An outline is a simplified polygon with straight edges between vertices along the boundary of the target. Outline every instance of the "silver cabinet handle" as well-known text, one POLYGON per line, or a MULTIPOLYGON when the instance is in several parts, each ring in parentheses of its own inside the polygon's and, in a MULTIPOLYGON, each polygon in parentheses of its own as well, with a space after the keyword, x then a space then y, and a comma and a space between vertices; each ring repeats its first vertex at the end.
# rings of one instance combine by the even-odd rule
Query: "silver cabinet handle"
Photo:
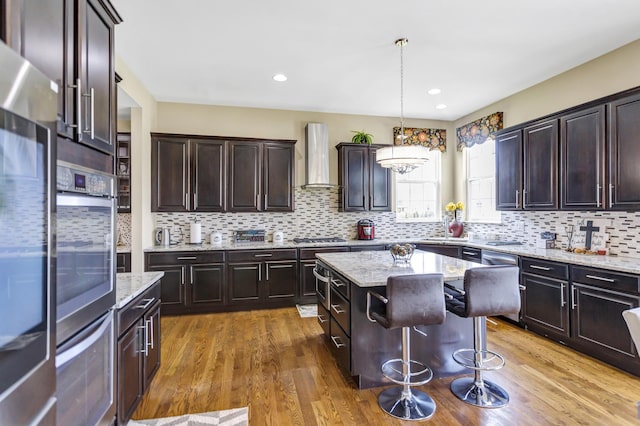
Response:
POLYGON ((176 259, 181 260, 195 260, 198 258, 195 256, 185 256, 183 257, 179 257, 176 259))
POLYGON ((134 308, 136 309, 140 309, 144 310, 150 306, 155 300, 155 297, 153 297, 149 299, 144 299, 142 300, 146 303, 143 305, 139 305, 134 308))
POLYGON ((593 275, 587 274, 586 277, 592 279, 606 282, 611 283, 613 283, 617 280, 604 277, 601 277, 593 275))
POLYGON ((81 79, 77 77, 75 85, 69 85, 69 87, 75 89, 76 101, 76 124, 70 125, 68 126, 76 129, 76 133, 80 141, 82 138, 82 98, 81 83, 81 79))
POLYGON ((193 208, 196 209, 197 209, 198 205, 198 196, 197 192, 194 192, 193 197, 194 197, 193 208))
POLYGON ((347 312, 338 308, 340 308, 340 305, 335 304, 331 304, 331 307, 337 314, 341 314, 347 312))
POLYGON ((346 285, 341 281, 341 280, 331 279, 331 282, 337 287, 342 287, 346 285))
POLYGON ((610 207, 613 207, 614 204, 613 199, 613 192, 614 186, 613 184, 609 184, 609 195, 610 207))
POLYGON ((522 208, 525 208, 526 206, 526 194, 527 192, 525 188, 522 193, 522 208))
POLYGON ((143 326, 138 326, 137 328, 141 330, 143 330, 144 341, 143 343, 141 352, 144 353, 145 357, 148 356, 148 329, 146 321, 143 326))
POLYGON ((577 300, 576 293, 577 289, 576 287, 572 287, 571 294, 571 309, 574 310, 577 306, 577 305, 576 298, 577 300))
POLYGON ((83 97, 89 97, 89 127, 83 130, 84 133, 89 133, 91 138, 94 139, 95 137, 95 93, 94 88, 90 88, 89 93, 82 94, 83 97))
POLYGON ((264 200, 263 209, 265 209, 268 207, 267 200, 268 197, 266 192, 264 195, 264 200))
POLYGON ((323 315, 318 314, 317 317, 318 321, 322 324, 326 323, 328 321, 326 320, 325 320, 323 315))
POLYGON ((336 348, 340 348, 345 346, 345 344, 344 343, 340 343, 339 340, 340 338, 337 336, 331 336, 331 339, 336 347, 336 348))
POLYGON ((186 192, 185 195, 185 205, 186 209, 189 209, 190 204, 189 201, 189 192, 186 192))
POLYGON ((272 254, 255 254, 254 257, 257 258, 271 257, 274 255, 272 254))
POLYGON ((563 307, 566 305, 566 301, 564 295, 565 288, 565 284, 563 283, 560 284, 561 296, 561 307, 563 307))
POLYGON ((519 285, 519 290, 522 291, 526 291, 526 286, 522 285, 519 285))
POLYGON ((183 286, 185 281, 185 269, 183 266, 181 269, 181 281, 180 285, 183 286))
POLYGON ((540 266, 536 265, 530 265, 530 268, 535 269, 547 271, 551 270, 551 268, 547 267, 540 266))
POLYGON ((193 270, 193 266, 190 266, 189 272, 190 278, 190 284, 192 287, 194 283, 193 278, 194 275, 193 270))
POLYGON ((596 186, 596 206, 599 207, 600 207, 601 202, 600 199, 600 195, 601 185, 598 183, 596 186))
POLYGON ((259 264, 258 267, 258 281, 262 281, 262 268, 259 264))
POLYGON ((150 329, 149 334, 149 344, 152 350, 153 348, 154 350, 154 328, 153 324, 154 322, 153 317, 151 317, 148 319, 149 329, 150 329))
POLYGON ((462 253, 466 255, 474 256, 478 256, 478 253, 473 252, 463 251, 462 253))
POLYGON ((515 205, 517 209, 519 206, 519 190, 516 190, 515 193, 515 205))

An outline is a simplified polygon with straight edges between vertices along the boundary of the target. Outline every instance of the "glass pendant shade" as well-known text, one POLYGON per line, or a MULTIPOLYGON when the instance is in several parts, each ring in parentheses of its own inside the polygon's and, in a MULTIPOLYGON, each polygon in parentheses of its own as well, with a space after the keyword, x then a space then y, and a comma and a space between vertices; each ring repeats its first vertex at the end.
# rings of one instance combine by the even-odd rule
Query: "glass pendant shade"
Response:
POLYGON ((429 150, 421 145, 396 145, 380 148, 376 152, 376 162, 385 168, 390 168, 395 172, 401 174, 407 173, 422 165, 428 161, 429 150))

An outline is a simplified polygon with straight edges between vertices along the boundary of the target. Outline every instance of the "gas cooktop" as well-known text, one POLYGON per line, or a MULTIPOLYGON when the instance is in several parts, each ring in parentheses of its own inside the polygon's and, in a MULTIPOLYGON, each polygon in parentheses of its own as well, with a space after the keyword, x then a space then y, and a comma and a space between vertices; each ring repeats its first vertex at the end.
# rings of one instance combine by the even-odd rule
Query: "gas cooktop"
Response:
POLYGON ((346 240, 341 238, 335 237, 313 237, 309 238, 295 238, 292 240, 296 243, 322 243, 329 242, 327 243, 338 242, 346 242, 346 240))

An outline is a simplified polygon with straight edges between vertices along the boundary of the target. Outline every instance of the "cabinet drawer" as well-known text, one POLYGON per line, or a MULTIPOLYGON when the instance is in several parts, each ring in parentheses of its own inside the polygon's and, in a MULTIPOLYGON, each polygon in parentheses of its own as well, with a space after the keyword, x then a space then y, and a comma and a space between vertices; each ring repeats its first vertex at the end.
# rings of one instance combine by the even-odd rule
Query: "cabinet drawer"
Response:
POLYGON ((130 326, 134 323, 146 312, 152 307, 156 301, 160 300, 161 290, 159 280, 143 293, 139 295, 133 300, 122 308, 117 311, 118 336, 122 335, 130 326))
POLYGON ((296 260, 297 256, 296 249, 278 249, 276 250, 269 250, 231 251, 227 252, 227 257, 229 262, 263 261, 280 260, 296 260))
POLYGON ((356 246, 350 246, 350 251, 353 252, 374 251, 384 251, 385 249, 385 245, 360 245, 356 246))
POLYGON ((331 317, 335 319, 340 325, 347 335, 350 335, 350 303, 339 293, 332 286, 331 290, 330 307, 330 311, 331 317))
POLYGON ((329 312, 325 309, 323 305, 318 304, 318 314, 317 318, 318 322, 322 328, 325 335, 329 338, 330 336, 330 316, 329 312))
POLYGON ((617 273, 605 270, 576 266, 572 266, 571 269, 572 282, 580 283, 609 288, 614 290, 637 293, 640 292, 640 277, 634 275, 617 273))
POLYGON ((460 255, 461 259, 474 262, 481 263, 481 250, 476 248, 468 247, 462 247, 460 250, 460 255))
POLYGON ((564 280, 568 280, 569 274, 569 266, 566 264, 527 258, 522 258, 522 265, 521 272, 533 274, 564 280))
POLYGON ((217 263, 224 262, 224 251, 215 251, 207 252, 192 251, 188 252, 178 252, 156 253, 147 253, 147 265, 172 265, 190 263, 217 263))
POLYGON ((302 260, 315 259, 316 252, 317 253, 345 252, 349 251, 349 247, 327 247, 323 248, 299 248, 299 259, 302 260))
POLYGON ((350 300, 350 282, 346 279, 332 271, 331 276, 330 287, 335 290, 339 293, 348 301, 350 300))
POLYGON ((335 320, 336 319, 331 318, 330 323, 330 340, 329 345, 339 366, 350 374, 350 339, 335 320))

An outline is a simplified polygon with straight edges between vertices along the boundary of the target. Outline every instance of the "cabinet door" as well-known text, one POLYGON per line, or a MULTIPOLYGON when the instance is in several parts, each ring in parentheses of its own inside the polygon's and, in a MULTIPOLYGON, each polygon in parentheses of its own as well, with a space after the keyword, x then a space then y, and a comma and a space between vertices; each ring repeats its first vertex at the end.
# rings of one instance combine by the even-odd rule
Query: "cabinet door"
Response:
POLYGON ((228 264, 228 280, 229 298, 231 303, 238 302, 253 301, 257 301, 260 295, 259 286, 262 279, 262 272, 261 263, 239 263, 237 264, 228 264))
POLYGON ((416 247, 417 249, 442 255, 452 257, 456 257, 456 258, 460 257, 460 248, 456 246, 436 244, 417 244, 416 247))
POLYGON ((370 182, 369 186, 370 190, 369 199, 369 209, 373 211, 391 211, 392 207, 391 188, 392 184, 391 179, 391 169, 380 166, 376 161, 376 148, 370 148, 368 158, 370 174, 370 182))
POLYGON ((572 338, 579 342, 581 346, 585 346, 596 351, 596 354, 601 353, 629 359, 637 359, 637 352, 622 315, 623 310, 633 309, 639 305, 638 297, 609 290, 576 283, 572 283, 571 299, 572 319, 572 338))
POLYGON ((263 165, 263 200, 262 211, 294 211, 294 205, 293 193, 294 183, 294 145, 281 143, 266 143, 263 148, 263 154, 264 158, 263 165))
POLYGON ((605 205, 604 171, 605 159, 605 107, 603 105, 561 117, 560 134, 560 168, 561 178, 560 192, 562 209, 603 209, 605 205))
POLYGON ((311 303, 315 302, 316 298, 316 279, 313 273, 316 263, 314 260, 308 261, 300 262, 300 285, 299 292, 300 290, 299 299, 305 303, 311 303))
POLYGON ((139 320, 123 335, 119 339, 117 345, 118 356, 117 383, 118 394, 117 415, 120 424, 126 424, 127 420, 131 417, 142 397, 144 391, 143 384, 143 362, 142 357, 143 331, 144 325, 142 320, 139 320))
POLYGON ((229 163, 229 177, 227 195, 227 207, 229 211, 236 212, 258 212, 261 205, 259 201, 261 195, 260 190, 262 185, 261 178, 261 164, 262 162, 260 145, 254 142, 234 141, 229 143, 228 147, 229 163))
POLYGON ((190 299, 189 303, 193 305, 220 305, 224 303, 224 264, 201 264, 196 265, 191 265, 189 274, 190 280, 189 289, 190 295, 190 299))
POLYGON ((557 177, 558 161, 558 120, 555 119, 523 128, 524 171, 523 204, 525 209, 540 210, 547 210, 558 209, 558 181, 557 177))
POLYGON ((188 199, 189 195, 187 140, 178 138, 153 137, 152 142, 151 189, 151 211, 158 212, 182 212, 189 211, 188 199))
POLYGON ((496 210, 516 210, 521 209, 522 185, 522 133, 519 129, 514 131, 502 134, 497 136, 495 141, 496 163, 496 210))
POLYGON ((364 147, 345 146, 339 148, 339 163, 340 205, 340 211, 366 211, 368 208, 368 187, 369 183, 368 162, 368 150, 364 147))
POLYGON ((78 32, 77 36, 78 44, 77 48, 79 52, 77 58, 79 62, 76 68, 81 85, 80 89, 81 99, 80 105, 75 105, 76 111, 76 116, 80 116, 79 131, 76 136, 80 142, 110 154, 114 153, 114 122, 115 100, 114 47, 113 39, 114 25, 112 20, 107 14, 99 0, 81 0, 77 2, 78 12, 78 32))
POLYGON ((151 381, 155 375, 159 368, 160 364, 160 302, 156 302, 143 317, 144 322, 147 332, 147 342, 146 354, 143 358, 143 379, 144 385, 143 389, 146 390, 149 386, 151 381))
POLYGON ((161 280, 161 296, 162 306, 171 307, 179 307, 184 305, 184 290, 186 267, 182 265, 151 265, 147 267, 147 271, 163 271, 164 275, 161 280))
POLYGON ((272 300, 276 299, 281 300, 287 298, 294 299, 297 282, 297 262, 293 260, 288 262, 265 262, 264 267, 265 271, 263 285, 264 290, 265 288, 264 298, 268 300, 272 300))
POLYGON ((638 173, 638 164, 640 164, 640 143, 638 143, 638 135, 640 135, 640 94, 609 103, 609 133, 608 137, 609 143, 609 207, 618 210, 640 210, 640 173, 638 173))
POLYGON ((537 332, 554 337, 561 338, 569 338, 569 313, 567 301, 568 289, 568 284, 565 282, 535 275, 522 274, 522 282, 526 289, 524 295, 525 302, 524 321, 528 327, 537 332))
POLYGON ((224 141, 213 141, 195 140, 191 140, 192 182, 193 202, 191 203, 192 211, 196 211, 219 212, 224 211, 224 192, 225 182, 224 141))

